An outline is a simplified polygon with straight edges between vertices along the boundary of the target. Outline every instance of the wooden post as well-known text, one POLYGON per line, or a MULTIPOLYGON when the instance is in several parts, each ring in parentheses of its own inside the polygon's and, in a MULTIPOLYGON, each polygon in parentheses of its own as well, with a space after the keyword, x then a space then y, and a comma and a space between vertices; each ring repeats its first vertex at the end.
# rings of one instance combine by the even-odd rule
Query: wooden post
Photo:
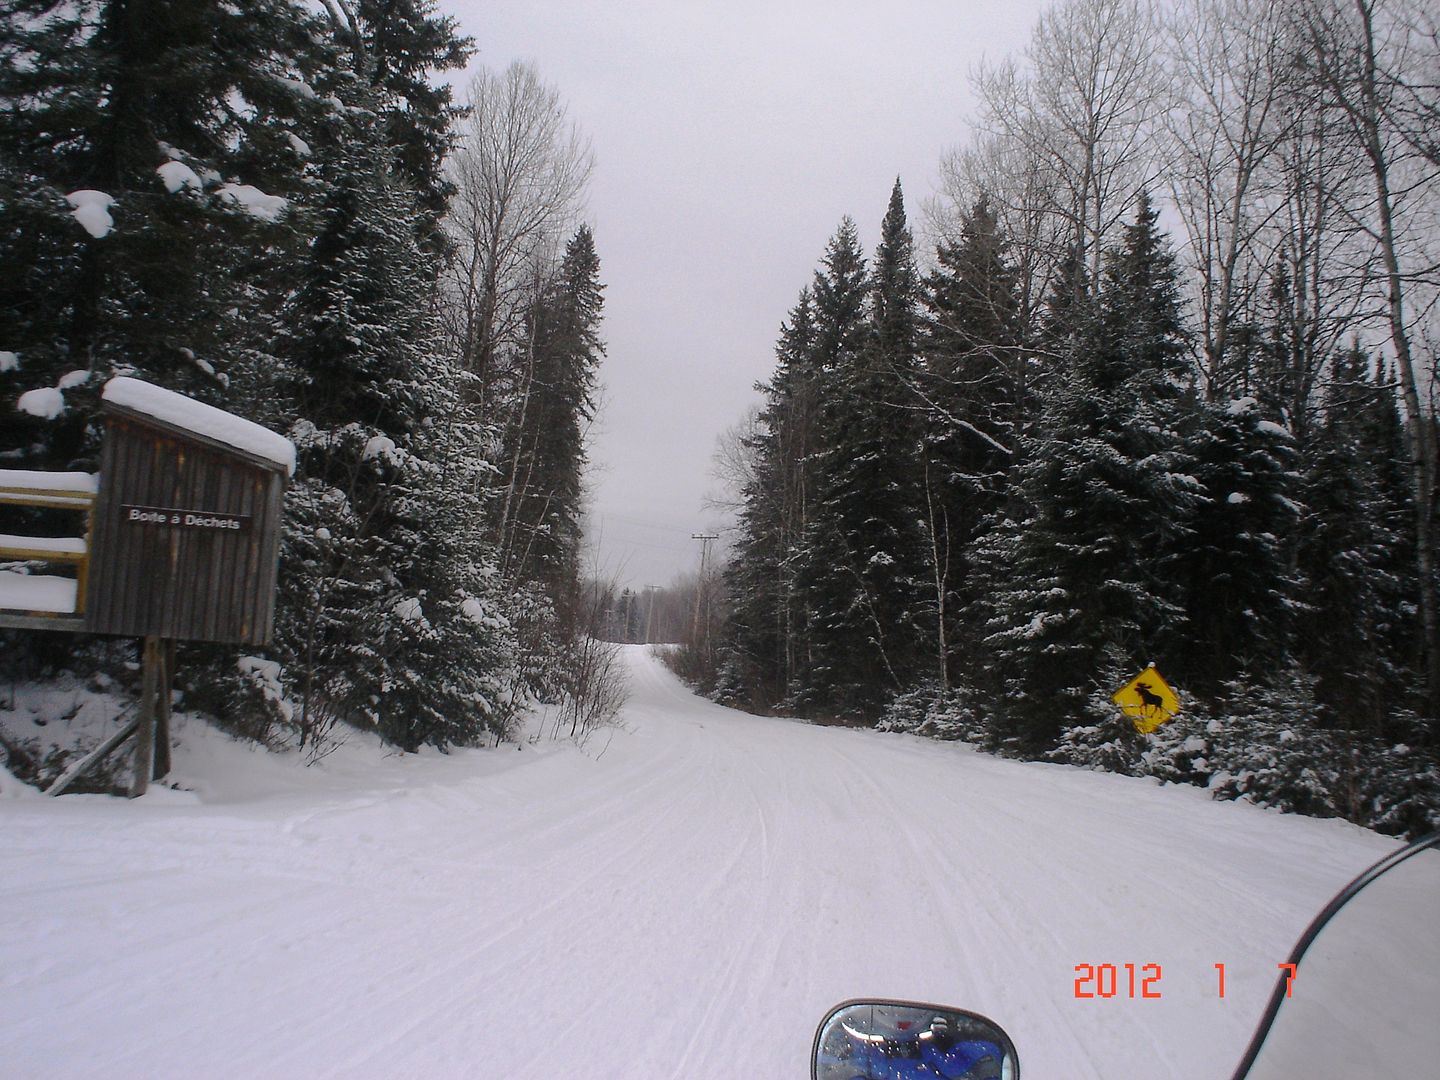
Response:
POLYGON ((157 707, 161 674, 164 664, 161 638, 147 635, 144 639, 142 689, 137 716, 139 723, 135 750, 134 773, 128 797, 134 798, 145 794, 153 774, 157 707))
POLYGON ((106 757, 135 732, 140 724, 138 716, 133 718, 120 729, 79 761, 70 766, 47 788, 45 793, 50 796, 60 796, 80 776, 84 774, 92 765, 106 757))
POLYGON ((161 643, 160 656, 162 662, 157 697, 153 778, 158 780, 166 776, 172 767, 170 725, 172 692, 174 679, 176 643, 174 639, 166 639, 161 643))

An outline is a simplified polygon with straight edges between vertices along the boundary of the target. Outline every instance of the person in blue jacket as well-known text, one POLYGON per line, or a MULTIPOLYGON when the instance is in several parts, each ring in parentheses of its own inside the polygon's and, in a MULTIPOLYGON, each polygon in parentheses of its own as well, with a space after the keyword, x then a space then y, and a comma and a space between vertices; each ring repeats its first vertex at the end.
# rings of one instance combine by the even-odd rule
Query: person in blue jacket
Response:
POLYGON ((932 1020, 929 1029, 919 1034, 922 1067, 934 1075, 949 1080, 991 1080, 999 1077, 1003 1055, 999 1046, 986 1040, 961 1040, 957 1038, 946 1017, 937 1015, 932 1020))

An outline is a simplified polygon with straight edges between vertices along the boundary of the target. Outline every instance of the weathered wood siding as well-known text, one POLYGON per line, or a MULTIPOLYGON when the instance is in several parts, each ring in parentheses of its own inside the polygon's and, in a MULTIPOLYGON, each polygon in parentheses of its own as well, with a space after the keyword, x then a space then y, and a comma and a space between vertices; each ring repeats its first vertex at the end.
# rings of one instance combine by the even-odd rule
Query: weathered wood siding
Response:
POLYGON ((110 409, 102 454, 99 490, 92 523, 90 575, 85 628, 97 633, 264 645, 272 632, 280 521, 286 477, 282 469, 257 463, 240 453, 110 409), (248 517, 249 528, 241 531, 170 527, 126 521, 125 505, 248 517))

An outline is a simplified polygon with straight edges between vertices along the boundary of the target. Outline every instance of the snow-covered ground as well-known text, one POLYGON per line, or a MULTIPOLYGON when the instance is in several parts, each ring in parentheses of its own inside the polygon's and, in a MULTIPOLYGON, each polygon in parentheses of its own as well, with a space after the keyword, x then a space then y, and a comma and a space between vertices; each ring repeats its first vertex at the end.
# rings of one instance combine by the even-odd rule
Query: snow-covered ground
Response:
POLYGON ((156 790, 134 803, 98 796, 0 798, 0 1075, 13 1076, 776 1078, 806 1076, 813 1027, 831 1004, 855 995, 917 998, 978 1010, 1003 1024, 1019 1045, 1025 1079, 1228 1077, 1295 937, 1334 890, 1397 842, 1339 822, 1304 819, 1211 800, 1202 791, 1059 767, 1001 761, 955 745, 746 716, 697 699, 638 646, 627 651, 633 691, 621 731, 588 743, 400 757, 355 742, 311 768, 235 744, 196 724, 182 732, 174 777, 191 791, 156 790), (1115 999, 1075 999, 1076 964, 1161 964, 1160 1000, 1130 1000, 1123 989, 1115 999), (1226 964, 1226 998, 1218 998, 1216 963, 1226 964))

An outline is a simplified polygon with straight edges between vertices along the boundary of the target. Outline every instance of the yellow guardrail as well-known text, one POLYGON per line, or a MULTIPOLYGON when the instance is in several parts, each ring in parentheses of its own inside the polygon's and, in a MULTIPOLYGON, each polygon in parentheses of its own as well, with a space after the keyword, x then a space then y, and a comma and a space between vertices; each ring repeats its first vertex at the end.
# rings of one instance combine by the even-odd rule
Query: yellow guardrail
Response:
MULTIPOLYGON (((14 505, 40 508, 74 510, 85 513, 85 535, 81 537, 42 537, 0 534, 0 561, 39 561, 74 566, 76 571, 76 598, 73 614, 78 615, 84 612, 89 565, 90 514, 98 492, 97 477, 86 473, 51 473, 16 470, 0 470, 0 505, 14 505)), ((68 612, 34 612, 38 615, 68 615, 68 612)))

